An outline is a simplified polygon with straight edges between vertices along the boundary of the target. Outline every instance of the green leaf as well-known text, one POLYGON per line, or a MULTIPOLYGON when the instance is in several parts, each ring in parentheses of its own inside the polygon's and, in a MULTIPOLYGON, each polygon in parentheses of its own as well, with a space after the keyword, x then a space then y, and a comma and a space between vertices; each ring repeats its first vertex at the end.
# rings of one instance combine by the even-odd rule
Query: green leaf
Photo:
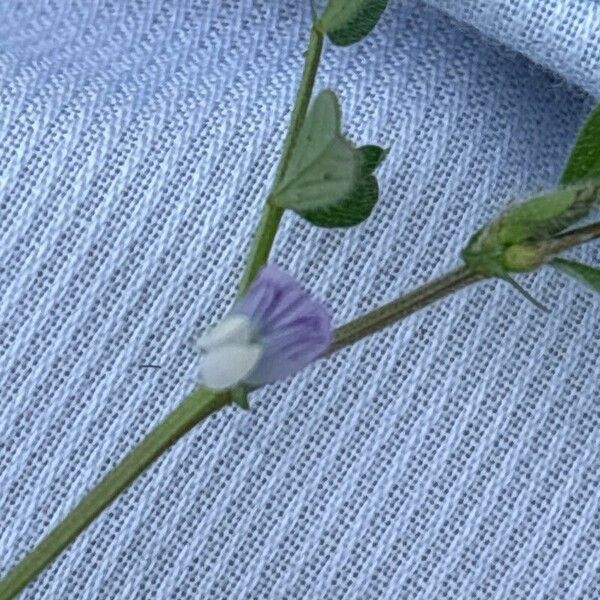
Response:
POLYGON ((592 112, 584 124, 577 137, 564 170, 561 180, 561 184, 565 185, 569 185, 590 179, 600 179, 600 104, 592 112))
POLYGON ((334 44, 341 46, 348 46, 361 40, 374 28, 387 5, 387 0, 329 0, 327 7, 317 24, 318 28, 327 35, 334 44))
POLYGON ((360 180, 348 196, 337 204, 326 208, 304 211, 300 213, 305 219, 317 226, 330 228, 341 227, 349 227, 357 225, 369 217, 378 199, 379 188, 377 180, 372 174, 360 180))
POLYGON ((348 227, 357 225, 369 217, 378 199, 379 193, 378 181, 372 173, 381 163, 387 155, 387 150, 375 145, 368 145, 356 149, 360 159, 361 174, 355 185, 348 195, 336 204, 323 208, 299 212, 303 217, 315 225, 328 228, 343 227, 348 227))
POLYGON ((321 227, 349 227, 364 221, 371 213, 377 201, 379 192, 378 183, 372 172, 382 163, 388 151, 376 145, 367 145, 356 149, 341 133, 341 114, 335 94, 326 89, 318 95, 306 117, 282 180, 274 191, 271 201, 278 206, 293 209, 310 222, 321 227))
POLYGON ((283 178, 274 191, 271 201, 278 206, 299 211, 308 211, 333 205, 345 198, 351 191, 360 175, 361 169, 360 155, 353 146, 341 133, 341 113, 335 93, 327 89, 318 95, 308 113, 301 129, 283 178))
POLYGON ((360 154, 362 169, 370 174, 381 164, 388 154, 388 150, 375 145, 366 145, 359 148, 358 151, 360 154))
POLYGON ((547 239, 560 232, 571 224, 584 217, 589 211, 598 193, 587 193, 578 188, 557 190, 553 193, 533 198, 508 210, 500 217, 498 225, 498 234, 501 244, 514 244, 529 240, 536 240, 547 239))
POLYGON ((568 275, 583 283, 595 291, 600 293, 600 269, 575 261, 557 258, 552 261, 553 266, 561 270, 568 275))

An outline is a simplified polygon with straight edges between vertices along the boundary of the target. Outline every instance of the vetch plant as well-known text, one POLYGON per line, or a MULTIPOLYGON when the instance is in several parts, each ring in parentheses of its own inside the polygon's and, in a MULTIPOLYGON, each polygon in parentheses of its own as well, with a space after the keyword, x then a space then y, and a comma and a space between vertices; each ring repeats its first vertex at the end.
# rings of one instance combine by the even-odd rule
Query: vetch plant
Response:
POLYGON ((513 205, 474 234, 463 249, 462 261, 454 270, 334 330, 327 308, 283 269, 267 262, 280 222, 286 210, 292 210, 312 224, 327 228, 356 226, 369 217, 377 203, 380 193, 376 172, 388 151, 375 145, 360 145, 344 136, 340 104, 333 90, 322 90, 313 98, 313 87, 325 40, 342 47, 352 45, 371 32, 384 12, 388 0, 330 0, 320 15, 313 5, 313 20, 303 71, 276 175, 261 214, 236 295, 232 293, 232 306, 222 319, 197 339, 199 385, 79 502, 78 506, 0 581, 0 600, 13 598, 39 573, 139 475, 193 427, 213 413, 233 403, 249 409, 248 396, 266 384, 291 376, 311 362, 328 356, 475 282, 496 277, 510 282, 526 294, 514 278, 548 265, 600 292, 600 269, 564 257, 565 251, 600 237, 600 221, 579 225, 583 219, 589 220, 600 199, 600 107, 594 110, 578 135, 557 189, 513 205))

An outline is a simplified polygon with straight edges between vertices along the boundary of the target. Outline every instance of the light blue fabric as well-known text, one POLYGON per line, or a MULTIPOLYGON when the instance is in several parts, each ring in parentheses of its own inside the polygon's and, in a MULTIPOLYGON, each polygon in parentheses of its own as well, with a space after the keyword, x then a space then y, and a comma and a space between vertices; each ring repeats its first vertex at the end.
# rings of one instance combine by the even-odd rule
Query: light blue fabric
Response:
POLYGON ((596 0, 547 0, 543 1, 521 0, 427 0, 428 4, 440 8, 455 18, 476 28, 492 39, 520 52, 532 60, 558 73, 565 79, 580 86, 598 98, 600 94, 600 22, 600 2, 596 0))
MULTIPOLYGON (((543 315, 503 283, 482 283, 253 397, 253 412, 228 409, 191 432, 111 506, 22 596, 29 599, 456 599, 600 598, 600 352, 598 298, 550 270, 521 279, 553 312, 543 315)), ((198 373, 189 338, 228 310, 252 230, 274 170, 300 71, 310 18, 308 0, 1 1, 0 16, 0 574, 5 572, 68 512, 87 490, 190 390, 198 373), (147 361, 163 365, 157 372, 138 368, 147 361)), ((338 89, 351 138, 392 148, 380 175, 382 199, 370 221, 351 231, 323 231, 286 215, 273 257, 328 303, 338 324, 454 266, 469 235, 510 200, 555 183, 575 133, 599 93, 599 4, 592 0, 392 1, 378 28, 364 43, 347 49, 327 47, 318 85, 338 89)), ((600 261, 597 246, 578 252, 589 261, 600 261)))

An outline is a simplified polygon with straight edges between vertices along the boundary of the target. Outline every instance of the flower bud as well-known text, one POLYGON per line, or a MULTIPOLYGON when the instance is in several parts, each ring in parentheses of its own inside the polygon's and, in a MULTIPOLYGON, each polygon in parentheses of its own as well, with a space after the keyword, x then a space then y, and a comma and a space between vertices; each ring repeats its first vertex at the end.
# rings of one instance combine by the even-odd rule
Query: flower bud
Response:
POLYGON ((600 180, 595 179, 566 188, 560 188, 552 192, 532 198, 511 207, 476 233, 470 240, 463 252, 464 261, 474 272, 487 276, 504 276, 511 272, 530 271, 549 261, 556 252, 560 233, 587 215, 600 200, 600 180))
POLYGON ((507 272, 524 272, 533 270, 539 267, 547 261, 549 257, 547 255, 542 244, 517 244, 507 248, 504 252, 502 259, 503 265, 507 272))

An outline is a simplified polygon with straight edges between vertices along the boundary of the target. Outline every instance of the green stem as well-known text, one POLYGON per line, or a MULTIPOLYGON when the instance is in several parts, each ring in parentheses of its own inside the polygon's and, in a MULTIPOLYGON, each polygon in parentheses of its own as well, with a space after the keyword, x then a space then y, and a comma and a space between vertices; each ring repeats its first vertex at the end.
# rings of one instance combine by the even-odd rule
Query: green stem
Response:
POLYGON ((577 229, 567 231, 556 237, 547 243, 548 249, 548 258, 552 258, 554 254, 564 251, 600 238, 600 223, 594 223, 577 229))
POLYGON ((462 266, 422 286, 364 315, 359 317, 336 329, 334 336, 334 340, 327 353, 327 356, 339 350, 387 327, 438 300, 470 284, 483 279, 483 277, 473 272, 467 266, 462 266))
MULTIPOLYGON (((231 394, 218 394, 202 388, 193 392, 110 472, 92 489, 64 520, 53 530, 18 564, 0 582, 0 600, 12 598, 38 574, 92 522, 96 516, 150 465, 189 430, 205 418, 231 402, 231 394)), ((312 27, 301 80, 273 187, 281 180, 289 162, 290 156, 308 109, 323 46, 323 34, 312 27)), ((272 205, 267 199, 250 251, 245 270, 239 288, 239 294, 244 292, 268 258, 283 212, 280 208, 272 205)))
POLYGON ((264 206, 257 228, 254 235, 248 258, 238 289, 238 296, 243 295, 262 267, 268 260, 283 213, 285 209, 272 205, 267 201, 264 206))
POLYGON ((87 494, 65 519, 61 522, 19 563, 12 569, 0 583, 0 600, 8 600, 14 597, 90 524, 100 513, 106 507, 150 465, 189 430, 211 414, 230 403, 229 394, 218 394, 203 388, 199 388, 194 391, 171 413, 160 423, 112 470, 87 494))
MULTIPOLYGON (((323 46, 323 34, 314 27, 311 30, 308 48, 306 52, 303 73, 298 90, 289 128, 283 145, 282 156, 275 177, 272 189, 274 189, 284 176, 295 144, 309 106, 323 46)), ((243 294, 256 276, 261 267, 267 262, 284 209, 273 205, 270 201, 271 194, 269 194, 253 239, 245 269, 238 290, 238 294, 243 294)))

